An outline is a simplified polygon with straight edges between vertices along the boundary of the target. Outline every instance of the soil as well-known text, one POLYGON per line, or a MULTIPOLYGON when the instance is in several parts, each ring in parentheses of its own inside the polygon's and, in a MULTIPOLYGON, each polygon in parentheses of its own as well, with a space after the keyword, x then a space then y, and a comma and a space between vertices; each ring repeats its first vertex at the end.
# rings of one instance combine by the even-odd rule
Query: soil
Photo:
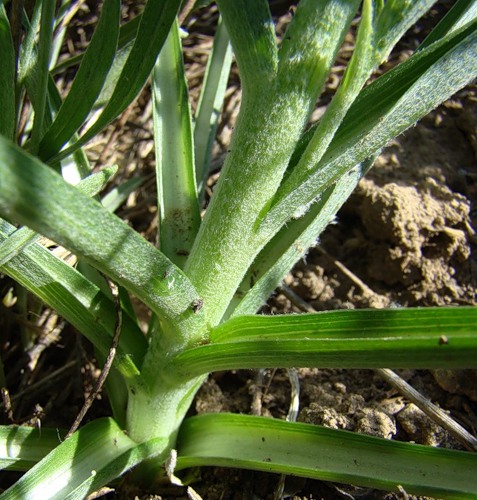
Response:
MULTIPOLYGON (((477 272, 475 227, 477 220, 477 85, 470 85, 389 145, 316 245, 286 278, 285 285, 316 310, 348 308, 476 304, 477 272)), ((53 312, 28 302, 21 307, 12 299, 1 306, 2 357, 13 402, 13 415, 4 415, 3 421, 36 425, 69 427, 99 372, 90 346, 53 312), (22 332, 23 346, 18 340, 18 331, 22 332)), ((463 449, 461 445, 372 370, 328 370, 315 368, 298 370, 300 385, 299 421, 428 445, 463 449)), ((122 168, 117 183, 136 175, 146 180, 136 193, 130 196, 118 213, 153 242, 157 231, 153 170, 149 92, 146 88, 135 105, 89 149, 90 158, 98 164, 118 162, 122 168)), ((197 396, 192 413, 225 412, 255 413, 284 420, 290 403, 290 385, 286 370, 258 374, 248 371, 211 374, 197 396)), ((477 373, 471 370, 455 371, 400 370, 398 374, 429 399, 440 405, 475 436, 477 425, 477 373)), ((245 471, 211 468, 202 470, 192 486, 203 499, 273 499, 280 476, 245 471)), ((211 23, 217 16, 214 6, 187 21, 190 36, 184 41, 192 98, 196 100, 210 42, 211 23)), ((387 499, 406 498, 406 493, 395 494, 289 477, 285 483, 285 496, 297 499, 387 499)), ((215 183, 240 102, 239 79, 233 71, 215 149, 216 170, 209 183, 215 183)), ((406 57, 427 32, 429 21, 424 20, 406 36, 388 62, 390 66, 406 57)), ((279 289, 262 311, 268 315, 300 310, 285 290, 279 289)), ((184 489, 176 487, 137 496, 146 499, 187 498, 184 489)), ((290 17, 288 1, 272 2, 279 32, 290 17)), ((342 73, 340 59, 315 114, 326 105, 342 73)), ((88 418, 95 418, 109 412, 106 400, 98 398, 88 418)), ((431 14, 431 21, 442 15, 449 2, 439 2, 431 14)), ((354 36, 350 34, 339 56, 345 61, 354 36)), ((14 285, 5 277, 0 283, 3 298, 14 285)), ((90 10, 83 15, 95 17, 94 2, 87 2, 90 10)), ((119 487, 118 497, 133 498, 119 487)), ((80 43, 73 33, 73 42, 80 43)))

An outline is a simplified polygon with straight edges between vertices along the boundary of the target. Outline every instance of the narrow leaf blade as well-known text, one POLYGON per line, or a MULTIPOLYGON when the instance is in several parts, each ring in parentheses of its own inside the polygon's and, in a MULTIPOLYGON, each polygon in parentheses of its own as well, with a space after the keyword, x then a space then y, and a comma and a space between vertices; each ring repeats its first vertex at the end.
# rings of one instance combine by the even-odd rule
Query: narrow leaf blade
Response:
POLYGON ((214 39, 212 50, 207 65, 200 97, 199 99, 194 127, 194 143, 196 178, 200 198, 203 199, 205 192, 205 183, 208 175, 213 142, 215 137, 220 111, 222 106, 228 78, 232 61, 232 52, 226 27, 220 17, 214 39))
MULTIPOLYGON (((292 179, 285 181, 278 192, 273 206, 262 223, 263 234, 275 231, 298 210, 300 210, 316 198, 324 188, 334 183, 339 177, 386 145, 391 140, 471 81, 477 74, 477 20, 469 24, 419 52, 397 67, 385 74, 363 90, 350 109, 323 158, 317 165, 309 165, 309 172, 305 181, 296 182, 292 179)), ((297 149, 296 154, 304 150, 313 132, 312 128, 297 149)))
POLYGON ((3 3, 0 6, 0 52, 2 60, 2 68, 0 72, 0 107, 1 111, 0 124, 0 134, 12 140, 14 139, 15 127, 15 104, 16 100, 15 93, 15 55, 9 21, 3 3))
POLYGON ((179 267, 183 266, 190 251, 200 224, 200 214, 195 179, 192 127, 187 86, 184 69, 178 23, 175 22, 160 54, 153 73, 153 86, 154 104, 153 109, 156 157, 156 175, 158 190, 159 228, 159 249, 179 267))
POLYGON ((269 316, 241 316, 233 318, 212 330, 210 344, 188 350, 178 355, 173 363, 174 368, 181 376, 190 377, 214 371, 233 369, 271 367, 372 368, 477 368, 477 308, 471 307, 454 308, 442 308, 330 311, 312 314, 269 316))
POLYGON ((219 414, 210 414, 187 419, 182 426, 178 442, 178 470, 190 467, 209 465, 235 467, 294 475, 388 490, 398 491, 398 484, 408 493, 450 499, 474 498, 477 491, 477 454, 473 453, 435 448, 387 440, 313 425, 245 415, 219 414))
MULTIPOLYGON (((13 257, 0 270, 11 277, 54 309, 86 336, 104 356, 108 354, 112 339, 116 317, 116 313, 113 303, 93 284, 77 271, 55 256, 45 248, 37 244, 32 244, 22 251, 21 255, 13 257)), ((123 376, 132 380, 139 375, 139 367, 144 356, 147 346, 144 336, 135 323, 130 320, 124 315, 118 351, 115 364, 123 376)), ((14 231, 14 227, 0 219, 0 244, 4 244, 14 231)))
POLYGON ((164 452, 166 445, 166 439, 154 439, 139 445, 129 438, 112 419, 106 418, 96 420, 82 428, 60 444, 31 469, 17 482, 0 496, 6 500, 19 498, 26 499, 47 498, 51 500, 80 499, 118 477, 138 463, 146 459, 159 455, 164 452))
POLYGON ((108 103, 98 119, 84 135, 74 144, 55 157, 50 161, 56 161, 67 156, 86 143, 121 113, 126 109, 128 105, 132 102, 144 85, 149 77, 157 57, 167 36, 180 5, 180 0, 148 0, 142 15, 134 43, 116 84, 115 89, 108 103))
POLYGON ((176 336, 181 332, 186 338, 198 329, 190 326, 204 324, 204 311, 193 311, 193 302, 199 298, 186 276, 161 253, 119 218, 66 182, 52 170, 4 139, 0 137, 0 213, 30 227, 75 253, 141 299, 167 323, 173 321, 176 328, 174 332, 174 342, 178 341, 176 336))
POLYGON ((21 471, 28 470, 37 463, 53 449, 59 444, 62 433, 55 429, 41 429, 23 426, 10 425, 12 426, 0 426, 0 469, 5 469, 21 471))
POLYGON ((102 11, 96 30, 86 51, 67 97, 63 102, 54 121, 41 140, 39 148, 39 157, 46 161, 59 151, 71 138, 84 122, 88 116, 102 88, 115 54, 119 30, 120 0, 111 0, 104 3, 102 11))

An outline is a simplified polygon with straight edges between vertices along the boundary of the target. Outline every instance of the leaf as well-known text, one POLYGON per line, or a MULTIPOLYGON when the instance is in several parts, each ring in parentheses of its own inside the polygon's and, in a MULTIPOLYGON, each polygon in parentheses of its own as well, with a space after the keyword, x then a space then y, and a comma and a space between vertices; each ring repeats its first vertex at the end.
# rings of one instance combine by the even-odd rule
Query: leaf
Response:
POLYGON ((477 307, 441 308, 331 311, 311 314, 269 316, 240 316, 231 319, 212 330, 209 344, 188 350, 178 354, 173 362, 173 368, 178 375, 187 378, 214 371, 237 369, 288 367, 353 368, 477 368, 477 337, 475 330, 477 323, 477 307))
POLYGON ((55 10, 55 0, 44 0, 41 4, 41 9, 40 30, 38 46, 38 56, 35 58, 34 75, 30 82, 34 89, 31 93, 35 95, 35 100, 32 96, 32 102, 34 109, 34 118, 29 147, 32 154, 36 154, 38 150, 40 140, 43 134, 49 119, 45 121, 45 114, 47 114, 47 94, 49 75, 50 54, 52 43, 53 30, 55 10))
MULTIPOLYGON (((378 150, 469 82, 477 73, 477 20, 447 36, 423 50, 418 52, 402 64, 385 74, 363 90, 352 106, 321 161, 317 164, 308 164, 308 173, 305 179, 298 174, 295 179, 292 174, 280 187, 271 209, 263 220, 261 229, 264 235, 275 231, 296 212, 302 210, 311 202, 328 186, 334 183, 339 177, 362 161, 371 156, 378 150)), ((305 135, 295 154, 301 154, 313 133, 313 129, 305 135)))
POLYGON ((99 203, 83 194, 76 188, 68 184, 57 174, 38 160, 31 157, 14 145, 0 137, 0 213, 30 227, 80 256, 96 268, 133 293, 159 315, 166 326, 173 323, 170 332, 172 345, 180 344, 181 339, 186 342, 197 332, 198 326, 204 324, 204 311, 193 311, 193 301, 200 299, 186 276, 161 253, 125 223, 102 207, 99 203))
MULTIPOLYGON (((104 356, 108 354, 115 326, 116 312, 113 303, 93 284, 81 274, 38 244, 31 244, 18 256, 14 257, 1 268, 2 273, 9 275, 55 310, 86 336, 104 356)), ((119 347, 115 365, 127 379, 134 380, 139 374, 139 368, 147 347, 147 343, 142 333, 136 325, 124 315, 119 347)), ((14 227, 0 219, 0 244, 4 244, 14 231, 14 227)))
POLYGON ((3 3, 0 6, 0 52, 2 60, 2 68, 0 72, 0 108, 1 112, 0 123, 0 134, 13 141, 15 133, 16 116, 15 105, 16 100, 15 91, 15 56, 13 42, 8 18, 3 3))
POLYGON ((102 197, 101 202, 106 209, 111 212, 115 212, 126 200, 131 193, 132 193, 142 185, 144 181, 144 178, 138 177, 132 177, 126 181, 112 188, 106 195, 102 197))
POLYGON ((460 28, 477 17, 477 0, 458 0, 439 23, 431 32, 421 44, 417 50, 421 50, 429 45, 460 28))
POLYGON ((97 120, 85 134, 75 143, 49 161, 57 161, 67 156, 77 149, 85 144, 95 136, 106 126, 127 108, 145 84, 150 75, 158 55, 166 39, 180 5, 180 0, 148 0, 143 12, 134 43, 116 84, 115 89, 108 103, 97 120))
POLYGON ((47 498, 53 500, 83 499, 90 493, 107 484, 144 460, 153 458, 160 459, 167 448, 167 440, 162 438, 153 439, 141 444, 136 443, 126 435, 111 418, 95 420, 83 427, 55 448, 31 469, 17 482, 3 493, 0 498, 7 500, 20 498, 27 499, 47 498))
POLYGON ((175 22, 160 54, 153 72, 152 82, 153 88, 153 110, 156 159, 156 175, 158 195, 159 225, 159 248, 168 258, 182 268, 191 249, 201 221, 195 181, 193 141, 188 89, 186 84, 178 24, 175 22))
POLYGON ((90 113, 104 83, 115 56, 119 30, 120 0, 111 0, 103 4, 102 12, 95 31, 77 72, 70 90, 66 98, 63 102, 53 122, 40 141, 38 156, 46 161, 59 151, 72 137, 75 132, 80 128, 90 113))
MULTIPOLYGON (((7 240, 0 244, 0 268, 13 257, 18 254, 31 243, 35 242, 40 236, 34 231, 25 226, 16 230, 7 240)), ((78 184, 78 188, 83 192, 92 197, 99 193, 108 181, 117 171, 117 167, 106 167, 100 171, 89 176, 78 184)))
MULTIPOLYGON (((120 51, 133 42, 137 33, 142 14, 138 14, 137 16, 121 25, 119 33, 118 46, 118 51, 120 51)), ((51 72, 54 75, 62 73, 67 69, 73 66, 79 65, 84 57, 84 53, 81 53, 68 58, 62 61, 53 68, 51 72)))
POLYGON ((477 454, 460 451, 442 449, 394 441, 313 425, 247 415, 217 414, 207 414, 187 419, 181 428, 178 440, 178 460, 176 470, 200 466, 234 467, 278 473, 395 491, 401 486, 409 494, 430 496, 437 498, 461 500, 467 498, 474 498, 477 491, 477 454))
POLYGON ((59 444, 61 437, 63 433, 55 429, 42 429, 23 426, 9 425, 11 426, 0 426, 0 470, 6 469, 20 471, 28 470, 38 462, 53 449, 59 444))
POLYGON ((232 62, 232 51, 227 30, 221 18, 219 19, 211 53, 208 60, 197 108, 194 130, 194 150, 195 156, 196 178, 200 199, 205 196, 205 185, 209 171, 210 160, 221 108, 223 104, 224 96, 232 62))
POLYGON ((288 175, 291 171, 294 178, 302 172, 303 179, 309 175, 309 165, 318 163, 323 156, 347 112, 373 70, 378 65, 375 46, 375 30, 373 24, 373 19, 375 15, 371 1, 367 0, 363 3, 360 23, 356 38, 355 47, 353 54, 339 86, 331 102, 327 107, 326 111, 317 124, 312 137, 294 169, 288 168, 288 175))

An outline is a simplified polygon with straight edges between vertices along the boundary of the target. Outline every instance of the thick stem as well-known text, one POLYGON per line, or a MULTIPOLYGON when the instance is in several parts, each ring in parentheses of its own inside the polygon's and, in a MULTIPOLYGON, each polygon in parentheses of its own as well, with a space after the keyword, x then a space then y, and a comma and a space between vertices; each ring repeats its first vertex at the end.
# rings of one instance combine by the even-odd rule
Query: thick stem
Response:
POLYGON ((170 448, 174 448, 177 433, 184 417, 188 410, 197 391, 204 380, 205 376, 200 376, 186 382, 169 380, 163 380, 163 384, 158 384, 152 389, 141 387, 134 387, 130 388, 127 412, 127 427, 128 435, 138 443, 144 442, 153 437, 163 437, 169 440, 170 448))
POLYGON ((290 95, 269 90, 267 95, 262 94, 244 100, 232 143, 215 193, 204 220, 185 268, 186 273, 195 285, 207 311, 207 318, 212 326, 218 323, 252 261, 266 242, 258 238, 256 230, 279 185, 291 155, 308 116, 310 103, 299 94, 290 95))

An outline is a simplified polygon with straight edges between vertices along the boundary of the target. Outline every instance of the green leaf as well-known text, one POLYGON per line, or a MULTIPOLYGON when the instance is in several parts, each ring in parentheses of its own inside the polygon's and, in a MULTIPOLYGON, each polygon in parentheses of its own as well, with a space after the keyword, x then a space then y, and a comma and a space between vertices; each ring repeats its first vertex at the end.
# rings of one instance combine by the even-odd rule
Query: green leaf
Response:
POLYGON ((138 177, 132 177, 126 181, 112 188, 106 195, 101 198, 101 203, 107 210, 111 212, 115 212, 126 200, 128 196, 141 186, 144 182, 144 178, 138 177))
POLYGON ((79 129, 89 115, 100 92, 115 56, 119 30, 120 0, 110 0, 104 4, 95 32, 85 53, 70 90, 66 98, 61 106, 55 119, 41 140, 39 148, 39 157, 46 161, 59 151, 72 137, 75 132, 79 129))
POLYGON ((371 0, 366 0, 363 4, 360 22, 353 55, 344 74, 341 82, 331 102, 328 106, 325 113, 318 122, 313 135, 297 164, 292 171, 293 179, 300 175, 303 181, 309 174, 309 165, 318 163, 323 156, 347 112, 373 70, 377 65, 375 45, 375 33, 373 25, 373 18, 375 14, 371 0))
POLYGON ((377 51, 377 62, 382 63, 387 57, 392 49, 409 28, 417 22, 419 18, 429 11, 436 0, 422 0, 418 1, 412 0, 394 0, 385 2, 375 19, 375 27, 376 29, 375 40, 377 51))
MULTIPOLYGON (((409 59, 384 75, 363 90, 352 106, 321 161, 317 165, 308 165, 308 174, 305 180, 299 175, 294 179, 293 173, 283 184, 277 193, 273 206, 263 221, 261 229, 265 235, 275 231, 297 212, 303 212, 312 201, 328 186, 334 183, 344 173, 382 148, 393 138, 401 133, 474 78, 477 73, 477 22, 475 21, 423 50, 418 52, 409 59)), ((313 129, 305 137, 298 149, 302 151, 310 139, 313 129)))
POLYGON ((192 337, 205 327, 203 311, 194 311, 193 302, 199 298, 186 276, 161 253, 125 223, 102 207, 99 203, 83 194, 76 188, 68 184, 57 174, 38 160, 31 157, 14 145, 0 137, 0 213, 30 227, 80 256, 93 266, 133 293, 159 315, 164 322, 164 330, 170 334, 170 342, 174 345, 190 341, 192 337), (167 331, 167 326, 172 324, 171 329, 167 331))
POLYGON ((56 161, 67 156, 80 147, 84 145, 127 108, 145 84, 150 75, 158 55, 167 37, 180 5, 180 0, 148 0, 143 12, 135 40, 125 64, 119 77, 114 91, 108 103, 97 120, 91 127, 78 141, 55 157, 50 161, 56 161))
POLYGON ((219 19, 211 53, 209 57, 205 73, 201 92, 198 103, 194 128, 194 143, 196 178, 200 199, 203 199, 205 192, 205 184, 208 176, 213 142, 215 137, 220 111, 222 107, 228 78, 232 61, 232 52, 226 27, 221 18, 219 19))
MULTIPOLYGON (((136 17, 122 25, 120 28, 118 43, 118 51, 120 51, 133 42, 136 36, 139 24, 141 20, 142 14, 138 14, 136 17)), ((66 59, 54 67, 51 72, 54 75, 62 73, 67 69, 73 66, 79 65, 84 57, 84 53, 81 53, 66 59)))
MULTIPOLYGON (((35 76, 35 69, 37 65, 38 54, 37 45, 37 36, 39 29, 41 17, 41 3, 37 2, 34 7, 31 17, 31 22, 25 15, 23 21, 25 25, 25 33, 24 38, 20 46, 18 66, 18 74, 17 79, 19 94, 25 85, 28 90, 28 95, 34 108, 38 100, 37 92, 37 88, 35 76)), ((17 95, 18 100, 21 95, 17 95)))
POLYGON ((477 491, 477 454, 392 441, 350 432, 301 423, 286 422, 281 420, 244 415, 220 414, 210 414, 190 418, 185 421, 179 434, 177 470, 199 466, 224 466, 280 473, 394 491, 400 486, 409 494, 459 500, 475 498, 477 491))
POLYGON ((439 23, 426 38, 419 47, 418 50, 421 50, 431 44, 465 25, 477 17, 477 0, 458 0, 439 23))
MULTIPOLYGON (((91 166, 87 157, 83 149, 79 149, 74 152, 72 156, 59 163, 60 168, 62 175, 70 184, 76 184, 91 174, 91 166)), ((48 101, 52 114, 52 115, 58 112, 62 104, 61 96, 52 77, 50 75, 48 89, 48 101)), ((77 135, 73 133, 73 138, 76 139, 77 135)), ((54 162, 52 165, 55 166, 54 162)))
POLYGON ((173 368, 178 374, 187 378, 208 372, 232 369, 271 367, 370 368, 386 367, 399 368, 477 368, 477 307, 449 308, 398 309, 376 310, 349 310, 331 311, 311 314, 269 316, 240 316, 231 319, 211 331, 210 344, 191 349, 177 355, 173 363, 173 368))
POLYGON ((0 469, 7 469, 21 471, 28 470, 38 462, 60 443, 63 433, 55 429, 35 428, 23 426, 12 426, 0 426, 0 469))
POLYGON ((37 98, 32 100, 34 111, 34 118, 29 147, 32 154, 37 154, 40 141, 46 127, 45 114, 47 111, 47 93, 49 77, 50 51, 51 51, 55 10, 55 0, 45 0, 41 2, 41 15, 38 55, 34 69, 34 76, 31 82, 34 86, 34 94, 37 98))
POLYGON ((15 93, 15 55, 11 31, 9 22, 3 3, 0 6, 0 52, 2 60, 2 68, 0 72, 0 108, 1 112, 0 123, 0 134, 12 140, 14 139, 16 118, 15 104, 16 100, 15 93))
MULTIPOLYGON (((98 288, 81 274, 38 244, 31 244, 18 256, 14 257, 1 267, 1 271, 11 277, 54 309, 87 337, 105 357, 108 353, 111 345, 116 319, 116 312, 112 301, 105 296, 98 288)), ((135 323, 130 320, 124 315, 118 351, 118 355, 115 359, 115 365, 125 377, 131 380, 137 377, 139 373, 138 369, 147 349, 146 339, 135 323)), ((13 233, 15 228, 0 218, 0 244, 4 244, 13 233)))
MULTIPOLYGON (((23 227, 16 230, 7 240, 0 244, 0 268, 13 257, 19 254, 25 247, 34 242, 39 238, 38 234, 27 227, 23 227)), ((86 194, 92 197, 99 193, 108 181, 117 171, 117 167, 107 167, 96 173, 89 176, 79 183, 77 187, 86 194)))
MULTIPOLYGON (((228 312, 230 316, 233 310, 233 316, 252 314, 258 311, 289 272, 296 262, 305 255, 309 248, 314 245, 321 233, 334 218, 336 214, 355 188, 366 169, 365 164, 345 175, 333 186, 325 191, 317 202, 313 204, 304 216, 291 221, 277 233, 257 257, 245 277, 236 293, 237 299, 228 312)), ((368 163, 373 164, 374 159, 368 163)))
POLYGON ((8 500, 21 498, 26 499, 47 498, 51 500, 82 499, 92 492, 100 488, 146 459, 155 458, 165 460, 164 454, 167 447, 167 439, 153 439, 139 445, 129 438, 112 419, 106 418, 96 420, 80 429, 54 449, 32 468, 17 482, 2 494, 0 498, 8 500))
POLYGON ((182 57, 182 49, 177 21, 171 30, 157 61, 152 78, 154 102, 153 110, 156 159, 156 175, 158 195, 159 225, 159 249, 179 267, 183 266, 189 254, 201 221, 195 181, 193 142, 189 98, 182 57))

